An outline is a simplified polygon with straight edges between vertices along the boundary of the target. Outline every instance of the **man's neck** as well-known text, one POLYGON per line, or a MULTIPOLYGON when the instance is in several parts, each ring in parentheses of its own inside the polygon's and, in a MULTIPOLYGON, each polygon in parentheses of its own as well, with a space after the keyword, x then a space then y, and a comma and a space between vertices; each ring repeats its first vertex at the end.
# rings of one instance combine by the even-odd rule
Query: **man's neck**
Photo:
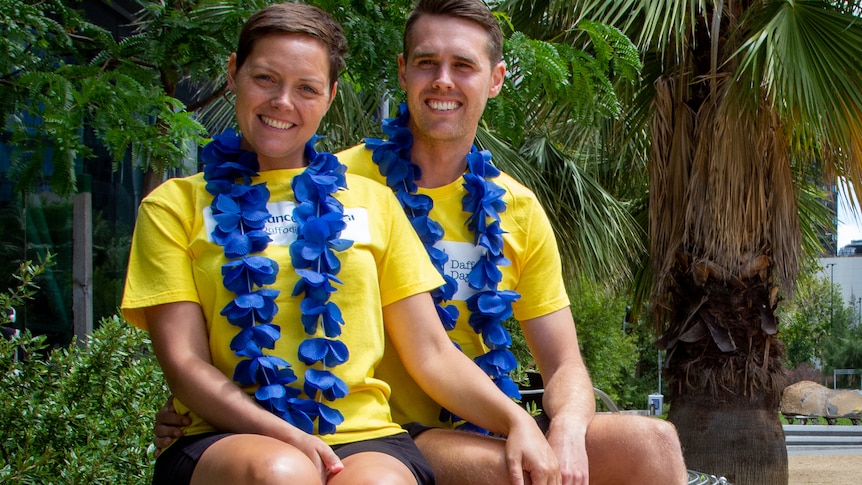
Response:
POLYGON ((437 141, 430 142, 414 137, 414 143, 411 150, 411 161, 421 168, 421 177, 416 183, 422 188, 433 188, 447 185, 459 179, 464 173, 466 169, 466 156, 471 150, 472 142, 444 143, 437 141))

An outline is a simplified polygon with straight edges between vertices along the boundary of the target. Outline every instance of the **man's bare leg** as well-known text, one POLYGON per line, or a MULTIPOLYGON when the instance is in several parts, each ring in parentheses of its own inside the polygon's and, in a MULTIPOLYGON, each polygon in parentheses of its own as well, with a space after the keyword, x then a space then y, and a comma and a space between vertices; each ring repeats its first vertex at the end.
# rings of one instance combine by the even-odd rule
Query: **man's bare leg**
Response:
POLYGON ((434 471, 437 485, 470 485, 507 484, 509 480, 505 457, 505 440, 476 434, 471 432, 437 429, 430 429, 417 436, 414 440, 434 471))
POLYGON ((590 473, 590 483, 595 485, 604 484, 636 483, 687 484, 687 472, 678 436, 675 427, 670 423, 661 419, 635 415, 597 414, 592 420, 588 429, 586 443, 590 473))
MULTIPOLYGON (((590 485, 630 483, 660 483, 664 485, 687 484, 687 473, 677 434, 673 425, 660 419, 631 415, 598 415, 594 417, 587 431, 586 445, 589 462, 590 485)), ((508 479, 505 457, 505 444, 503 440, 461 431, 431 429, 416 437, 415 442, 434 470, 439 485, 467 485, 506 484, 508 479)))

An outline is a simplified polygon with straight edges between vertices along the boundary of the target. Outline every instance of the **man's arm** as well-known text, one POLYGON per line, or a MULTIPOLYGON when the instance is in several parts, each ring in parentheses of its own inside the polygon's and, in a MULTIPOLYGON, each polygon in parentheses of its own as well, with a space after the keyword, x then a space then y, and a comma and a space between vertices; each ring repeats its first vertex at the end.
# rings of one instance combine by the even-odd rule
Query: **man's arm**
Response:
POLYGON ((554 454, 533 419, 497 388, 484 372, 452 344, 440 323, 429 293, 422 293, 401 299, 382 308, 386 330, 406 369, 429 396, 458 415, 489 430, 508 436, 505 450, 511 484, 551 485, 560 483, 559 467, 554 454))
POLYGON ((595 413, 595 401, 592 384, 580 353, 575 325, 570 309, 566 307, 553 313, 521 322, 522 332, 536 362, 544 382, 543 408, 550 418, 551 422, 547 437, 558 458, 565 483, 587 484, 589 480, 589 472, 585 442, 587 429, 595 413))
POLYGON ((155 445, 154 457, 158 457, 164 449, 176 440, 183 436, 183 427, 191 425, 191 419, 187 416, 178 414, 173 403, 173 396, 171 395, 162 407, 156 414, 155 419, 153 444, 155 445))

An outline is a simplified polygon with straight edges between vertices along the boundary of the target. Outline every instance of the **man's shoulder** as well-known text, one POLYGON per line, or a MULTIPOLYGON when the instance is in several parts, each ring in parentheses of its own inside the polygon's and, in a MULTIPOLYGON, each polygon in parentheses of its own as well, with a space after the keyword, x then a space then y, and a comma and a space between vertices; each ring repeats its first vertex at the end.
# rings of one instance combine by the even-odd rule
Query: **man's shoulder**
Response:
POLYGON ((351 159, 359 157, 368 157, 370 160, 371 150, 366 149, 366 143, 360 143, 358 144, 340 151, 335 154, 340 159, 344 158, 351 159))
POLYGON ((337 158, 344 164, 351 170, 355 168, 362 168, 369 165, 373 165, 376 167, 372 159, 372 151, 367 149, 365 143, 361 143, 343 150, 336 153, 337 158))
POLYGON ((501 171, 500 176, 494 179, 495 183, 505 189, 511 198, 528 203, 538 203, 538 199, 535 193, 529 188, 521 183, 513 177, 506 173, 501 171))
POLYGON ((383 179, 379 172, 378 166, 372 161, 372 151, 367 149, 365 144, 363 143, 357 145, 336 153, 339 161, 345 165, 350 173, 362 176, 381 183, 383 179))

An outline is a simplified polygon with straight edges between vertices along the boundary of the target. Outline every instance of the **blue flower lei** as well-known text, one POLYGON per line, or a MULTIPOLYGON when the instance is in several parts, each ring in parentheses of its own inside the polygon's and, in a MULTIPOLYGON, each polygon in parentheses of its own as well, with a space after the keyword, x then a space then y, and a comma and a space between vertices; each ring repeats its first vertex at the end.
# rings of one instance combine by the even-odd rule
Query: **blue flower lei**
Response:
MULTIPOLYGON (((509 265, 510 261, 503 255, 503 231, 500 225, 500 213, 506 211, 506 202, 502 199, 507 191, 490 180, 500 175, 500 171, 492 165, 490 152, 472 147, 466 157, 468 170, 463 177, 467 193, 462 200, 463 210, 469 214, 467 225, 474 235, 474 244, 486 249, 468 275, 468 285, 477 292, 466 300, 467 308, 471 312, 468 322, 472 329, 481 336, 489 351, 474 360, 493 380, 504 393, 515 399, 520 399, 520 393, 510 374, 518 365, 510 349, 513 340, 502 322, 512 315, 512 303, 521 297, 516 291, 497 289, 503 275, 498 267, 509 265)), ((445 304, 455 295, 457 282, 443 271, 449 255, 434 246, 444 235, 444 228, 429 216, 433 206, 433 198, 419 193, 416 181, 421 178, 421 168, 411 161, 412 135, 408 127, 409 112, 405 103, 399 106, 400 116, 383 121, 382 128, 389 140, 370 138, 364 140, 388 186, 394 191, 435 266, 445 281, 444 285, 433 291, 432 295, 439 316, 447 332, 453 329, 459 316, 457 306, 445 304)), ((445 409, 441 414, 441 421, 461 421, 445 409)))
POLYGON ((305 158, 311 162, 305 170, 294 177, 291 183, 297 204, 293 212, 298 235, 290 247, 291 262, 300 277, 291 296, 303 295, 300 306, 304 331, 310 336, 299 345, 298 359, 307 366, 302 389, 291 386, 297 379, 290 363, 277 356, 264 354, 264 349, 273 349, 281 336, 280 326, 273 323, 278 307, 275 301, 280 292, 264 286, 274 284, 279 270, 277 262, 258 253, 264 251, 271 240, 265 229, 265 223, 271 216, 267 208, 270 193, 265 183, 251 184, 259 168, 256 153, 241 149, 241 137, 229 128, 204 147, 201 154, 207 191, 213 195, 211 207, 216 226, 210 235, 223 249, 228 262, 222 266, 223 285, 237 296, 220 311, 230 324, 241 328, 229 346, 241 359, 235 368, 233 380, 243 386, 258 385, 253 397, 261 406, 307 433, 313 433, 316 418, 319 434, 332 434, 345 419, 339 411, 323 403, 344 397, 348 392, 347 384, 328 369, 344 363, 350 358, 346 345, 338 339, 344 322, 338 306, 330 300, 341 264, 334 253, 351 247, 352 241, 339 238, 344 226, 342 204, 331 195, 346 187, 345 168, 332 153, 316 153, 313 146, 318 137, 314 137, 305 145, 305 158), (314 338, 321 325, 325 338, 314 338), (322 369, 310 367, 321 363, 322 369))

